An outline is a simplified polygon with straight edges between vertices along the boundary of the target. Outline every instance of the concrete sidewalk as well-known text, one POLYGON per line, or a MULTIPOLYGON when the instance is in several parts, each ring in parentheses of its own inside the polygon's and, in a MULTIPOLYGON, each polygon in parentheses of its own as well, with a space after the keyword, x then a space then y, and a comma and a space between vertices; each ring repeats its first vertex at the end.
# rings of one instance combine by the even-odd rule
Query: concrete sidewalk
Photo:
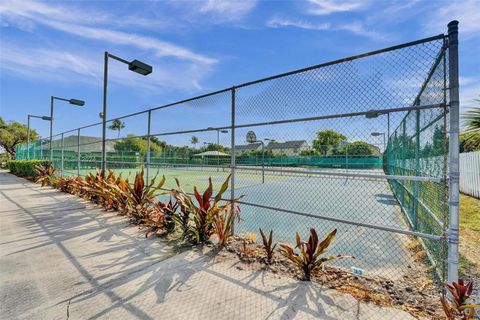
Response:
POLYGON ((238 261, 225 258, 210 251, 192 250, 175 255, 174 249, 158 239, 146 239, 137 227, 128 225, 126 219, 103 211, 76 197, 39 186, 0 170, 0 309, 0 319, 229 319, 414 319, 410 315, 395 309, 379 308, 371 304, 360 303, 351 296, 313 284, 296 280, 242 265, 238 261))

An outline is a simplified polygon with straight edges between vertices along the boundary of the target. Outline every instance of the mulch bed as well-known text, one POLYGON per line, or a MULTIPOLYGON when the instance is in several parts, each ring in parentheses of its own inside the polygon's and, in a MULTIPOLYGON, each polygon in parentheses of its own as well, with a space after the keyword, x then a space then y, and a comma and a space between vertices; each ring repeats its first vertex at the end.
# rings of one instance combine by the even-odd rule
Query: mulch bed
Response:
MULTIPOLYGON (((360 301, 373 303, 379 306, 401 309, 420 319, 445 319, 439 299, 441 292, 432 281, 432 276, 425 263, 423 255, 413 252, 418 257, 414 259, 402 279, 394 281, 377 276, 373 277, 358 276, 336 267, 326 266, 324 272, 318 272, 312 276, 312 281, 328 288, 334 289, 351 295, 360 301)), ((303 276, 301 272, 294 267, 290 261, 276 251, 271 265, 266 265, 266 257, 261 245, 236 235, 228 243, 225 249, 218 253, 225 257, 239 260, 250 267, 261 269, 277 274, 283 274, 301 280, 303 276)))

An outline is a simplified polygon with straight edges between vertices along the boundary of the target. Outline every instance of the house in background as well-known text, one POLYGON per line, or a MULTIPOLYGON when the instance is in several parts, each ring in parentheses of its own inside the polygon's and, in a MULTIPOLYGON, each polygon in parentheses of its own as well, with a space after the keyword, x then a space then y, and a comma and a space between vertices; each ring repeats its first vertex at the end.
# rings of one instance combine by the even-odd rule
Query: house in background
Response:
POLYGON ((284 154, 288 156, 299 156, 301 151, 306 150, 309 148, 308 143, 304 140, 294 140, 296 141, 277 142, 273 141, 268 144, 266 148, 266 149, 270 151, 274 154, 284 154))
POLYGON ((253 151, 260 151, 261 149, 261 144, 260 142, 258 143, 254 143, 243 145, 239 145, 235 146, 235 153, 247 153, 253 151))

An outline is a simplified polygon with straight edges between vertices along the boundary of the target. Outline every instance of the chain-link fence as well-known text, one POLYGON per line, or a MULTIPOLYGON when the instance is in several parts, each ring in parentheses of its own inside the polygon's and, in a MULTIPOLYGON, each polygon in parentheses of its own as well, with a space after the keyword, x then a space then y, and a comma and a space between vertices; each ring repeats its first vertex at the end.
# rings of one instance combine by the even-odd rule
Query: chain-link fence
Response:
MULTIPOLYGON (((230 198, 241 196, 242 220, 236 227, 235 233, 258 232, 258 228, 273 230, 276 241, 293 242, 297 230, 304 238, 311 227, 323 234, 334 228, 338 229, 338 237, 330 252, 353 255, 356 259, 339 260, 336 265, 367 276, 372 275, 398 280, 410 272, 414 260, 411 242, 420 241, 438 280, 445 281, 449 270, 449 280, 455 280, 458 249, 458 200, 458 155, 450 148, 458 142, 458 100, 455 89, 458 84, 456 69, 456 32, 451 37, 440 35, 239 85, 212 93, 110 120, 107 124, 106 149, 106 167, 128 176, 145 166, 148 179, 158 174, 167 176, 166 189, 175 187, 174 177, 178 179, 186 191, 205 187, 210 176, 217 187, 231 174, 230 198)), ((52 139, 53 163, 64 175, 82 175, 102 168, 102 124, 98 123, 57 135, 52 139)), ((49 156, 50 141, 39 146, 38 142, 17 149, 17 158, 44 158, 49 156)))

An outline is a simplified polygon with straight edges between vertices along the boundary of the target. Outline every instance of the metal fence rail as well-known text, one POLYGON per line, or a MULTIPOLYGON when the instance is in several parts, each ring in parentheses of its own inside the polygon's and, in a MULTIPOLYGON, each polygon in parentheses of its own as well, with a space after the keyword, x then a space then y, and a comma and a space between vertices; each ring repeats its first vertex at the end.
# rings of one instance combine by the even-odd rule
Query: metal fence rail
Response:
MULTIPOLYGON (((455 280, 458 260, 458 183, 458 155, 452 150, 458 142, 458 81, 456 48, 456 25, 449 25, 449 36, 440 35, 250 82, 207 94, 120 117, 126 127, 120 131, 108 130, 106 141, 106 167, 128 176, 144 165, 148 179, 159 173, 167 177, 166 189, 175 187, 173 177, 178 178, 188 192, 195 186, 204 187, 209 176, 217 186, 231 174, 230 199, 242 194, 242 221, 235 229, 237 233, 256 232, 260 229, 273 230, 277 241, 292 242, 296 230, 304 236, 312 226, 322 234, 337 227, 339 236, 331 252, 354 255, 358 259, 335 262, 339 267, 361 269, 367 274, 396 278, 407 272, 411 257, 405 243, 412 239, 421 240, 440 281, 449 280, 455 280)), ((53 164, 64 175, 84 175, 100 168, 102 163, 102 122, 57 134, 53 139, 53 164)), ((17 158, 36 158, 51 146, 47 142, 18 147, 17 158)))

